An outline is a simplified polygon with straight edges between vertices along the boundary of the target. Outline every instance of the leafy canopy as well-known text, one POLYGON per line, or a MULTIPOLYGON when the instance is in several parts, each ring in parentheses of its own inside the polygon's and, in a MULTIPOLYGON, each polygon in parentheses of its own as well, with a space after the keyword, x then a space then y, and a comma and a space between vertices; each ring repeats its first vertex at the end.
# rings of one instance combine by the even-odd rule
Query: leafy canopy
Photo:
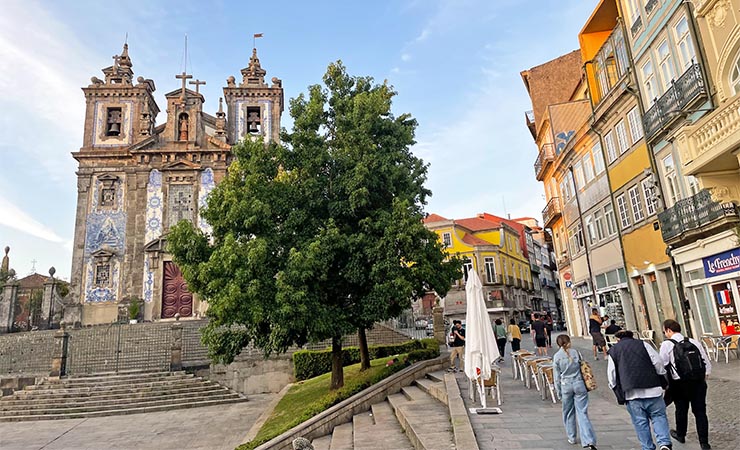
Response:
POLYGON ((444 296, 459 270, 459 260, 445 261, 446 256, 435 234, 423 227, 423 206, 430 193, 424 186, 428 167, 410 152, 417 123, 408 113, 395 118, 390 110, 395 91, 386 84, 374 84, 372 77, 350 77, 341 62, 330 64, 321 84, 310 86, 307 92, 290 101, 293 130, 282 134, 283 145, 246 139, 233 148, 234 160, 225 179, 212 191, 201 215, 213 226, 211 239, 187 222, 178 223, 168 236, 169 248, 192 290, 207 299, 211 321, 204 335, 213 357, 227 363, 250 341, 268 353, 285 351, 289 347, 341 336, 397 315, 412 301, 432 289, 444 296))

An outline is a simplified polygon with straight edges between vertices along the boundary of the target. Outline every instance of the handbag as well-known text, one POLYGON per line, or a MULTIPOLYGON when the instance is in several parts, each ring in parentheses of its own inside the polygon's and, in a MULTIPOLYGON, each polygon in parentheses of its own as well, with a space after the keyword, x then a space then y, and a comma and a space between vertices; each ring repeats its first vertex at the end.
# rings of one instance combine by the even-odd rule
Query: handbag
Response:
POLYGON ((596 381, 591 367, 583 358, 580 352, 578 352, 579 358, 580 371, 587 391, 591 391, 596 389, 597 387, 596 381))

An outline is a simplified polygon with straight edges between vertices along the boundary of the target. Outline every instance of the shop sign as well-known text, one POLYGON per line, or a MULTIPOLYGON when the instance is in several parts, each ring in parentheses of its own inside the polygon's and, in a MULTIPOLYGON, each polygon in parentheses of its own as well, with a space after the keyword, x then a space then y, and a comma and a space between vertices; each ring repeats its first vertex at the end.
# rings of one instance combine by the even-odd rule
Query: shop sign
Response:
POLYGON ((718 315, 722 335, 735 335, 740 334, 740 323, 738 320, 738 315, 736 303, 730 283, 716 284, 712 286, 715 302, 717 306, 718 315))
POLYGON ((708 257, 702 259, 706 278, 722 275, 733 272, 740 271, 740 249, 735 249, 708 257))

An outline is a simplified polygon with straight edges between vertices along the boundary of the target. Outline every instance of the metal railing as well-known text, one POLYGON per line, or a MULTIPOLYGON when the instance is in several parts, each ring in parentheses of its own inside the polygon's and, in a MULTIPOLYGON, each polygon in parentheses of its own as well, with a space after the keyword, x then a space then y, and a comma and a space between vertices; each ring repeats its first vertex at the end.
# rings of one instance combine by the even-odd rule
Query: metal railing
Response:
POLYGON ((489 281, 488 277, 485 273, 481 278, 484 284, 503 284, 503 276, 499 274, 495 274, 493 275, 493 279, 489 281))
POLYGON ((560 216, 562 214, 562 210, 559 197, 552 197, 548 202, 546 206, 542 211, 543 223, 543 227, 547 228, 551 225, 553 220, 560 216))
POLYGON ((706 88, 699 64, 695 62, 677 79, 671 82, 671 86, 645 113, 643 118, 645 133, 649 139, 657 135, 660 130, 666 127, 679 117, 681 112, 698 98, 706 95, 706 88))
POLYGON ((555 149, 554 144, 544 144, 540 150, 536 162, 534 163, 534 167, 536 178, 541 181, 540 178, 542 174, 542 171, 546 168, 548 163, 554 161, 555 157, 555 149))
POLYGON ((679 201, 673 206, 658 214, 663 240, 667 243, 681 237, 685 233, 706 227, 722 219, 738 217, 737 209, 733 203, 720 204, 712 200, 710 192, 705 189, 693 196, 679 201))

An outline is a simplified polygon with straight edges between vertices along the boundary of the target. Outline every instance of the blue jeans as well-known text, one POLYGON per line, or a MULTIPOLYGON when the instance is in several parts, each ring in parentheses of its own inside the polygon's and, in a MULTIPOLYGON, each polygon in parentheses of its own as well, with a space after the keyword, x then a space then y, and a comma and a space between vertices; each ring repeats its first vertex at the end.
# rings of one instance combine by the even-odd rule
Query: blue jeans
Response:
POLYGON ((570 441, 576 442, 576 422, 577 422, 582 446, 586 446, 596 444, 596 439, 593 428, 588 416, 588 392, 581 378, 569 380, 561 380, 561 396, 562 402, 563 420, 567 436, 570 441))
POLYGON ((671 445, 671 440, 669 432, 669 424, 667 419, 665 403, 663 398, 660 396, 655 398, 636 399, 627 401, 626 405, 643 450, 655 450, 656 446, 653 442, 651 431, 651 421, 658 445, 671 445))

